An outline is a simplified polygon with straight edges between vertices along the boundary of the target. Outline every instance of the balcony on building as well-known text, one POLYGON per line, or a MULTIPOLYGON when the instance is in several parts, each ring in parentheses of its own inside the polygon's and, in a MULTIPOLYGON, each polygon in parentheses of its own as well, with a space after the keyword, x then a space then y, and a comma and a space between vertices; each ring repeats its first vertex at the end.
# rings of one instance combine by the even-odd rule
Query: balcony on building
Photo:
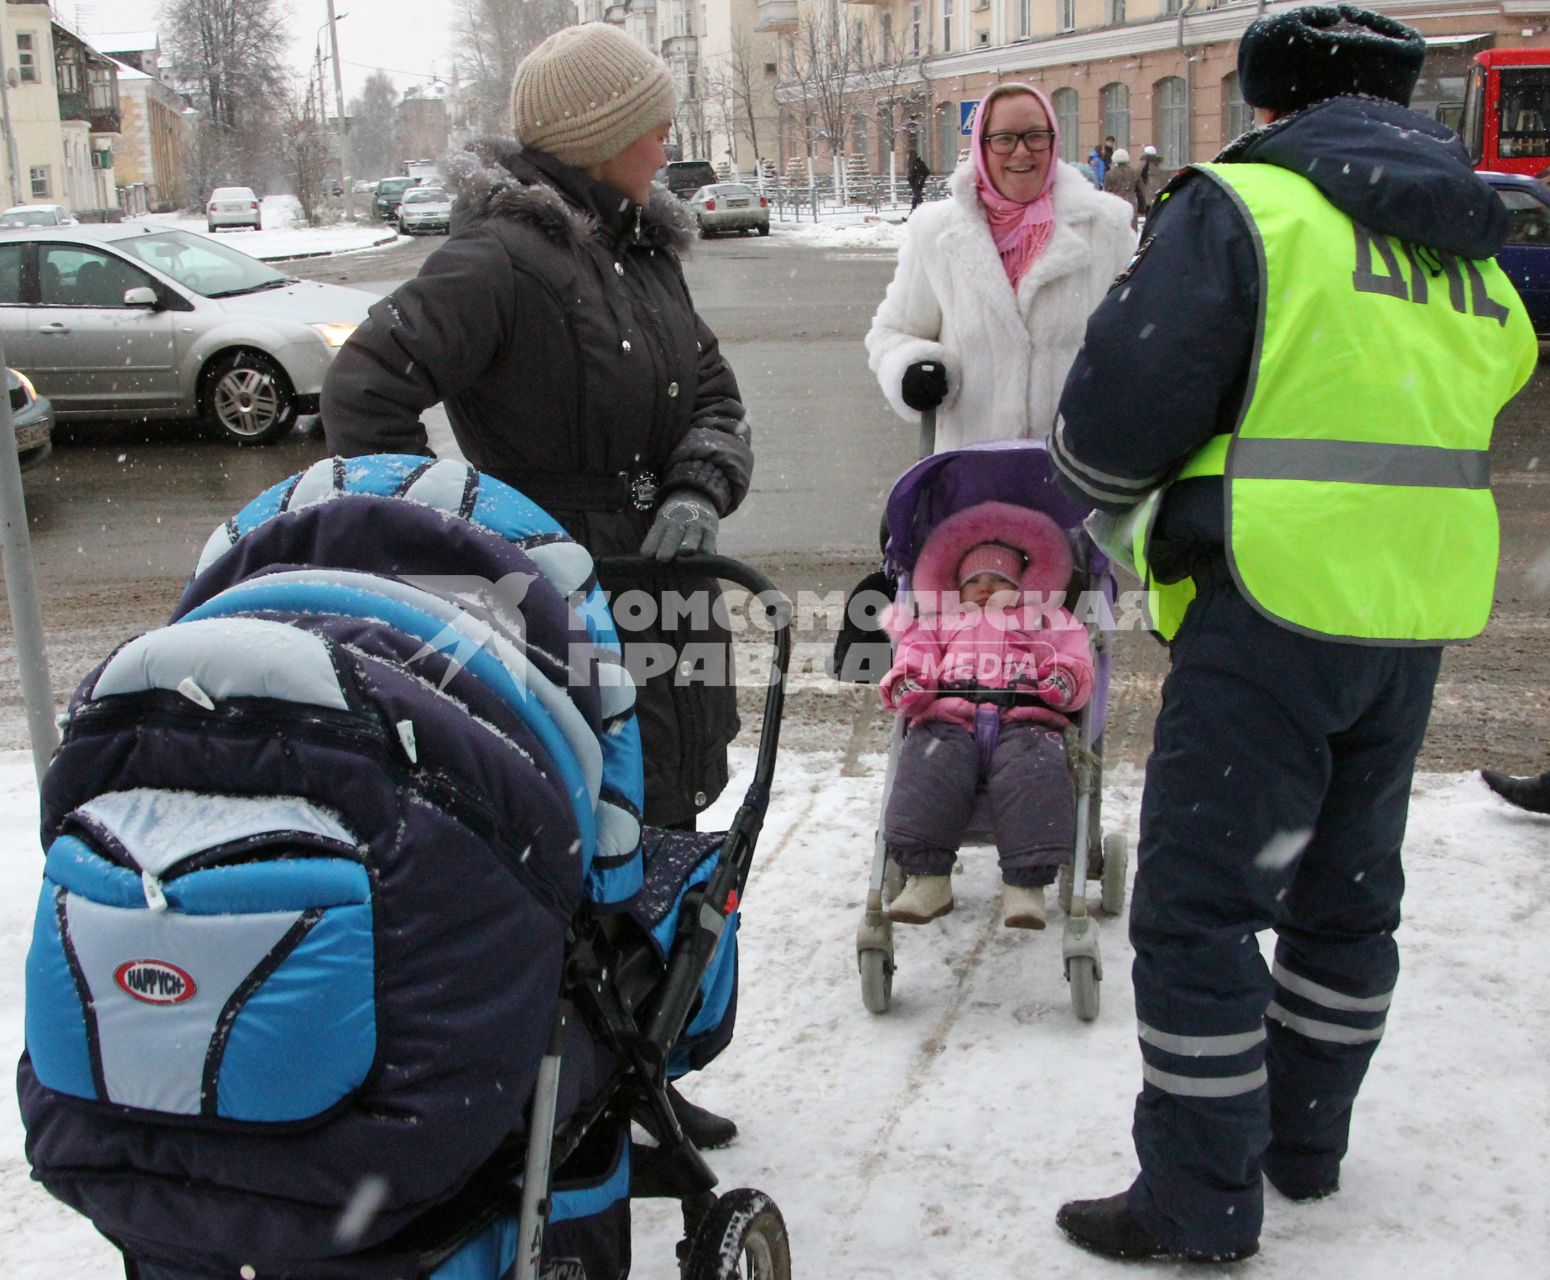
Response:
POLYGON ((696 58, 698 51, 698 37, 694 35, 679 35, 666 37, 662 42, 661 54, 664 59, 681 58, 692 60, 696 58))
POLYGON ((755 32, 795 32, 799 26, 799 7, 798 0, 757 0, 757 16, 754 28, 755 32))
POLYGON ((59 113, 61 121, 86 121, 94 134, 117 134, 122 129, 115 64, 56 23, 54 27, 55 60, 59 113))
POLYGON ((603 12, 602 21, 621 26, 625 23, 628 12, 628 4, 620 3, 614 3, 606 6, 603 12))

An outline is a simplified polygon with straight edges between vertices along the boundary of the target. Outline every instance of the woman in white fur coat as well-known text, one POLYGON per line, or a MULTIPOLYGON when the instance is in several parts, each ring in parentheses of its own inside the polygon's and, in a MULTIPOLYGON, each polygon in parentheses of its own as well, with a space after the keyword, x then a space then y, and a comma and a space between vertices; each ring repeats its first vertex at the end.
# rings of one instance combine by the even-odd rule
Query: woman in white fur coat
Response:
POLYGON ((1051 103, 1042 90, 1009 82, 988 92, 975 116, 969 158, 949 179, 950 199, 920 206, 908 221, 895 276, 865 338, 870 364, 889 402, 905 420, 918 423, 921 411, 937 407, 936 447, 939 451, 983 440, 1046 437, 1052 426, 1064 380, 1082 342, 1088 317, 1135 250, 1130 204, 1093 188, 1077 170, 1059 160, 1059 128, 1051 103))

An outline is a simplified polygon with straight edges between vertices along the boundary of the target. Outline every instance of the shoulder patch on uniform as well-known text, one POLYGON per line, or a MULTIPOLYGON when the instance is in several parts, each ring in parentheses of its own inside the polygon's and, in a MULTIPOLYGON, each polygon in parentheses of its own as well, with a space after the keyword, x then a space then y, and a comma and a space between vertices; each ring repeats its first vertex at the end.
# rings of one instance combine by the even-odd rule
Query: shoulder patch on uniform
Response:
POLYGON ((1157 237, 1153 234, 1148 236, 1140 243, 1135 252, 1118 275, 1114 279, 1110 286, 1110 290, 1123 284, 1130 278, 1136 267, 1157 237))

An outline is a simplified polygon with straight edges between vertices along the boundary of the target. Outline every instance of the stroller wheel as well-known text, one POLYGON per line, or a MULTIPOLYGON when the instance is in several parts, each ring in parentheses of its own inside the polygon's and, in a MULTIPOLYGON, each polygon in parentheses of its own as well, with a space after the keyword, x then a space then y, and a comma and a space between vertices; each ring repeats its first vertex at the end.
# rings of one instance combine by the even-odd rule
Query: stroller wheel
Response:
POLYGON ((860 971, 863 1003, 866 1009, 873 1014, 885 1013, 890 1006, 894 965, 888 952, 878 949, 866 949, 858 952, 858 966, 860 971))
POLYGON ((706 1214, 695 1233, 682 1274, 684 1280, 790 1280, 790 1249, 786 1227, 777 1205, 761 1191, 741 1187, 719 1197, 706 1214))
POLYGON ((1100 1004, 1099 985, 1095 960, 1089 956, 1074 956, 1067 962, 1067 975, 1070 986, 1073 1011, 1081 1021, 1090 1022, 1097 1018, 1100 1004))
POLYGON ((1124 910, 1126 895, 1126 875, 1128 856, 1126 836, 1117 832, 1103 836, 1103 862, 1101 876, 1101 901, 1104 912, 1112 916, 1119 916, 1124 910))

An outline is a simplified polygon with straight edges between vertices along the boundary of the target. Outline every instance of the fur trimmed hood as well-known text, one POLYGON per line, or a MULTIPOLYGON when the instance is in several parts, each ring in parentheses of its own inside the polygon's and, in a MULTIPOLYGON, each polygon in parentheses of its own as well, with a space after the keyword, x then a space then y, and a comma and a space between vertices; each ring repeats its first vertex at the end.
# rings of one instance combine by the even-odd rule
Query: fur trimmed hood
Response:
POLYGON ((650 201, 643 209, 629 201, 611 210, 607 208, 607 189, 580 171, 543 156, 543 168, 527 155, 515 139, 486 138, 475 140, 442 161, 448 188, 454 198, 453 229, 489 218, 504 217, 531 224, 549 240, 564 247, 578 247, 586 243, 633 230, 636 210, 640 211, 638 242, 648 247, 668 249, 682 256, 694 241, 695 225, 690 209, 659 184, 654 184, 650 201), (547 167, 561 168, 573 181, 569 190, 560 189, 547 167), (583 192, 592 198, 590 207, 581 202, 583 192))
POLYGON ((959 588, 957 569, 965 554, 980 543, 995 542, 1013 548, 1027 559, 1017 586, 1021 592, 1050 596, 1065 593, 1073 571, 1073 554, 1065 535, 1055 521, 1041 512, 1008 503, 991 501, 965 508, 942 521, 926 540, 916 560, 910 589, 924 599, 957 599, 959 588))

